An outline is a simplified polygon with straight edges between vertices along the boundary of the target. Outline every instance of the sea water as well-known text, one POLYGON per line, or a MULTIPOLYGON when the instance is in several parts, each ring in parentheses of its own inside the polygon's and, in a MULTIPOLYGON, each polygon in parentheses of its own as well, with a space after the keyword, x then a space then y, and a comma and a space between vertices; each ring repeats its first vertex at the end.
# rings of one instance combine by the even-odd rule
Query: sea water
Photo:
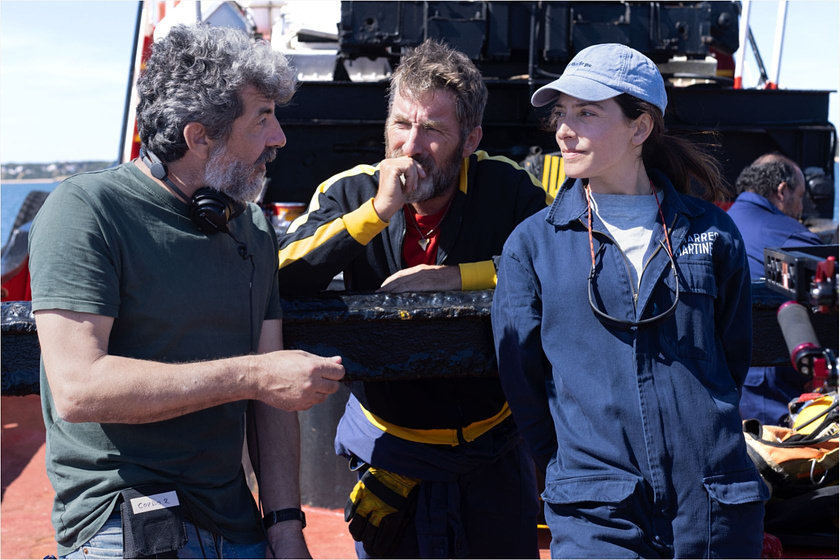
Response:
POLYGON ((0 232, 0 244, 4 245, 8 242, 11 231, 19 211, 28 193, 34 191, 41 191, 50 192, 60 183, 56 182, 3 182, 0 186, 0 211, 2 214, 2 232, 0 232))

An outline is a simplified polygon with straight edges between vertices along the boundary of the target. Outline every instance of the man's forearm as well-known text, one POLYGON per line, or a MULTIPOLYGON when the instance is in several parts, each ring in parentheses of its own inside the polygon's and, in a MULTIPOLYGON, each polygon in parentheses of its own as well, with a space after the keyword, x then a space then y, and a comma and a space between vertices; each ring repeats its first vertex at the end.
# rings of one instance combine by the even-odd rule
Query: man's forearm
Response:
MULTIPOLYGON (((201 362, 170 364, 110 355, 107 350, 113 318, 69 311, 38 311, 35 315, 47 379, 56 409, 61 418, 68 422, 146 423, 164 420, 224 403, 248 399, 258 399, 283 410, 303 410, 323 401, 327 395, 335 392, 344 373, 338 357, 324 358, 296 350, 273 352, 201 362)), ((268 320, 263 323, 260 349, 270 337, 276 339, 275 347, 282 348, 281 320, 268 320)))
MULTIPOLYGON (((299 472, 300 466, 300 440, 298 418, 296 413, 278 410, 259 402, 255 402, 252 411, 256 420, 248 426, 253 428, 253 433, 249 433, 249 449, 251 460, 257 474, 261 504, 264 513, 291 508, 300 508, 299 472)), ((300 520, 292 519, 276 523, 265 530, 269 545, 265 555, 280 558, 311 558, 302 532, 303 524, 300 520)))
POLYGON ((64 420, 72 422, 124 423, 128 424, 158 422, 225 403, 254 397, 250 375, 252 357, 248 356, 212 361, 181 364, 169 364, 105 355, 95 361, 89 370, 66 371, 59 383, 53 383, 48 368, 47 375, 58 412, 64 420))
POLYGON ((254 402, 251 410, 252 420, 248 425, 248 445, 252 464, 260 485, 260 498, 265 512, 281 509, 300 507, 299 473, 300 455, 300 445, 299 424, 297 414, 276 409, 260 402, 254 402))

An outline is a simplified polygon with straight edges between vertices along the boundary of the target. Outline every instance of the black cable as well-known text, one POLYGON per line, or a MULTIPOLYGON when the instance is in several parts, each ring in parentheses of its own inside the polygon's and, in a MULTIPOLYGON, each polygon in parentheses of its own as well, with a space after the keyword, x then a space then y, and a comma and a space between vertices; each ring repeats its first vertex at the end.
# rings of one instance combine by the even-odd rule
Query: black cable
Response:
MULTIPOLYGON (((262 488, 260 483, 261 475, 261 456, 254 401, 249 399, 246 417, 246 429, 253 431, 254 436, 253 440, 255 444, 256 465, 252 459, 252 466, 257 478, 259 525, 272 556, 276 558, 276 554, 267 535, 267 531, 262 522, 262 517, 264 516, 262 496, 262 488)), ((249 328, 250 354, 256 353, 257 349, 254 339, 253 287, 255 271, 255 264, 253 256, 248 250, 246 245, 238 240, 231 231, 225 232, 232 238, 237 245, 237 251, 241 258, 250 260, 252 268, 249 284, 249 328)))
POLYGON ((535 64, 534 67, 534 73, 537 75, 547 77, 553 80, 559 78, 562 74, 553 73, 545 70, 535 64))
POLYGON ((253 299, 253 286, 255 271, 255 263, 252 254, 248 254, 252 267, 249 282, 249 339, 251 350, 251 354, 255 353, 257 349, 254 339, 254 322, 253 299))
POLYGON ((221 540, 223 539, 223 535, 217 535, 213 534, 213 544, 217 559, 223 558, 222 553, 220 548, 221 540))
POLYGON ((267 535, 267 531, 262 521, 264 514, 262 497, 261 474, 261 456, 255 411, 254 401, 250 399, 248 406, 250 413, 247 417, 249 417, 248 428, 253 430, 254 436, 253 440, 255 444, 256 465, 252 459, 252 465, 257 479, 258 501, 258 510, 260 518, 259 525, 261 529, 268 547, 273 558, 277 556, 267 535))
POLYGON ((206 559, 207 557, 205 549, 204 549, 200 533, 200 530, 195 518, 192 508, 190 505, 189 500, 184 499, 184 503, 186 507, 187 512, 191 522, 195 530, 200 549, 201 550, 202 558, 206 559))
POLYGON ((253 354, 256 352, 256 346, 254 340, 254 326, 253 303, 253 284, 255 272, 255 264, 253 256, 249 251, 247 245, 238 240, 234 234, 229 229, 225 232, 237 245, 237 254, 244 260, 249 259, 251 264, 251 273, 249 281, 249 337, 250 353, 253 354))
POLYGON ((834 401, 836 402, 833 403, 821 413, 802 424, 796 427, 797 430, 800 430, 816 421, 818 419, 829 416, 827 415, 833 410, 838 408, 838 402, 834 401))

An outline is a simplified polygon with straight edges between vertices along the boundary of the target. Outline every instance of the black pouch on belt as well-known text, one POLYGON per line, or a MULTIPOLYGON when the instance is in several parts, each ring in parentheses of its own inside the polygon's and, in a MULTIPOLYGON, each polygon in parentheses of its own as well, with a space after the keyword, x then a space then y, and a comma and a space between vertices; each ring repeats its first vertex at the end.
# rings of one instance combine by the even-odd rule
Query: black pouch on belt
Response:
POLYGON ((176 557, 175 551, 186 545, 187 536, 182 507, 175 488, 171 486, 150 485, 125 490, 121 492, 120 510, 123 534, 123 558, 132 558, 176 557))

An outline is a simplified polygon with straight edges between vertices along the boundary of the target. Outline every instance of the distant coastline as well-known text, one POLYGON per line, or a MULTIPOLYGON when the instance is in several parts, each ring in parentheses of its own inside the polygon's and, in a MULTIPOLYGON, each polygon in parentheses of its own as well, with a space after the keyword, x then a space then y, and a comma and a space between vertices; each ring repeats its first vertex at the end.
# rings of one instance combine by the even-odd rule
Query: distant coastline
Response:
POLYGON ((39 178, 19 179, 2 179, 2 183, 7 185, 20 184, 32 184, 60 182, 70 176, 68 175, 64 176, 52 177, 39 178))
POLYGON ((20 183, 27 182, 58 182, 71 175, 83 172, 99 170, 114 166, 115 162, 105 161, 79 161, 73 162, 31 163, 5 163, 0 166, 0 180, 11 183, 16 182, 20 183))

